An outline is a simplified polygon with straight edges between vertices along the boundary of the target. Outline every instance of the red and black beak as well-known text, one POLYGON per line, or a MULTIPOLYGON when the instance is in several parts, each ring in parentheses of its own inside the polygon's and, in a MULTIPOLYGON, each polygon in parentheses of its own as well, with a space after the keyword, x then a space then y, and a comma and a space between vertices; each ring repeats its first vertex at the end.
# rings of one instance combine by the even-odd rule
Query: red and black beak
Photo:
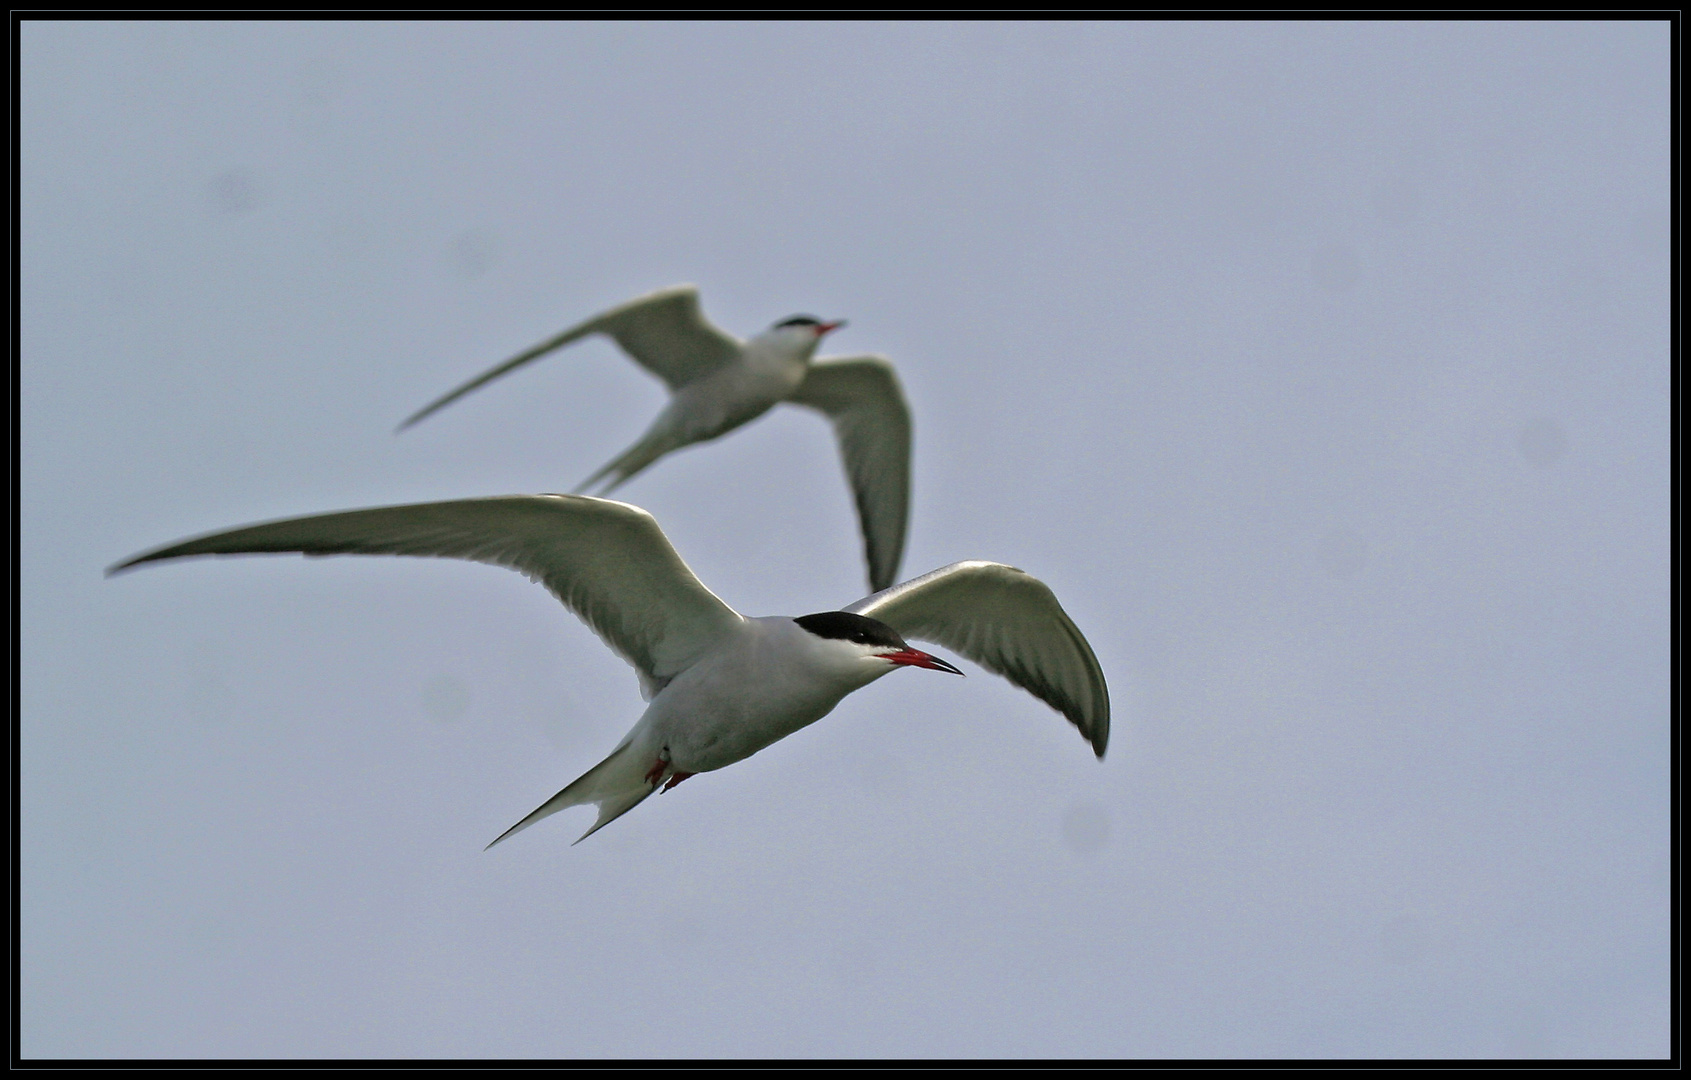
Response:
POLYGON ((832 322, 826 322, 818 323, 814 328, 814 332, 819 339, 829 333, 847 325, 845 319, 832 322))
POLYGON ((911 648, 888 654, 883 654, 883 658, 897 666, 913 666, 952 673, 961 676, 965 674, 949 663, 930 654, 911 648))

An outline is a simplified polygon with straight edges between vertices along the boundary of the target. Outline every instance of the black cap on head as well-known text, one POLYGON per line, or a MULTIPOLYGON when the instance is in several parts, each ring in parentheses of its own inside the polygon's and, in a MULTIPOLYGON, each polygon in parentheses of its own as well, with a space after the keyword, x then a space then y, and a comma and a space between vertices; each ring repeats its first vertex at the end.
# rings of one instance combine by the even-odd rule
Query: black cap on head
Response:
POLYGON ((907 642, 887 624, 872 618, 842 611, 832 611, 798 617, 793 620, 809 632, 821 638, 844 640, 866 645, 879 646, 903 650, 909 648, 907 642))
POLYGON ((775 324, 775 329, 793 326, 815 327, 822 325, 820 320, 807 315, 797 315, 775 324))

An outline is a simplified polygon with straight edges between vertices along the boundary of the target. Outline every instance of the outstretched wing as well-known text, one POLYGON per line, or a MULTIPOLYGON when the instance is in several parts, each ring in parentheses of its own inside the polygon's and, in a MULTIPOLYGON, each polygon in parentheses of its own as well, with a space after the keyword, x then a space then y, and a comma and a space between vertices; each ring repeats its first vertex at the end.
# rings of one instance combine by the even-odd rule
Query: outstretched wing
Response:
POLYGON ((938 643, 1007 678, 1064 714, 1090 742, 1099 758, 1104 756, 1109 730, 1108 689, 1093 650, 1043 582, 1018 569, 989 561, 958 562, 865 598, 843 610, 879 619, 905 636, 938 643))
POLYGON ((872 355, 827 358, 814 362, 791 401, 820 410, 832 420, 857 507, 872 589, 885 589, 896 579, 905 544, 910 498, 911 417, 894 368, 886 358, 872 355))
POLYGON ((131 558, 108 569, 108 575, 147 562, 192 556, 253 553, 380 554, 459 558, 512 568, 543 584, 639 672, 643 695, 649 698, 742 623, 741 617, 701 584, 677 554, 650 514, 629 504, 583 496, 537 495, 496 497, 357 510, 268 522, 188 540, 131 558))
POLYGON ((738 355, 743 343, 707 321, 700 310, 697 289, 691 285, 678 285, 642 296, 597 315, 542 342, 469 381, 416 412, 399 426, 401 431, 483 385, 550 352, 598 332, 611 336, 634 360, 663 379, 672 391, 712 372, 738 355))

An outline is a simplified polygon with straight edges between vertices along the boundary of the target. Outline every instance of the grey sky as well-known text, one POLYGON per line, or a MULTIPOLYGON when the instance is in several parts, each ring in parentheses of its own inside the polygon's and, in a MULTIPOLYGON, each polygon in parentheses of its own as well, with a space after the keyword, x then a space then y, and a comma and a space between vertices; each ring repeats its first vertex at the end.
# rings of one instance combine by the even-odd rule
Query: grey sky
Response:
MULTIPOLYGON (((27 1055, 1659 1056, 1668 1052, 1669 39, 1667 23, 27 24, 22 25, 22 1051, 27 1055), (592 812, 566 812, 484 855, 481 846, 610 750, 642 709, 632 673, 540 588, 497 568, 408 559, 207 559, 102 579, 105 565, 168 540, 266 518, 408 501, 569 489, 636 438, 664 399, 660 385, 598 341, 549 358, 395 437, 402 417, 491 363, 615 301, 690 280, 713 320, 742 335, 798 311, 851 320, 829 350, 885 352, 898 363, 916 418, 915 499, 905 577, 966 557, 1008 561, 1048 581, 1100 655, 1116 708, 1103 764, 1059 716, 998 678, 895 674, 755 758, 665 793, 573 849, 592 812)), ((798 614, 847 604, 865 591, 852 507, 825 424, 782 408, 722 441, 674 455, 617 493, 652 512, 705 584, 746 614, 798 614)))

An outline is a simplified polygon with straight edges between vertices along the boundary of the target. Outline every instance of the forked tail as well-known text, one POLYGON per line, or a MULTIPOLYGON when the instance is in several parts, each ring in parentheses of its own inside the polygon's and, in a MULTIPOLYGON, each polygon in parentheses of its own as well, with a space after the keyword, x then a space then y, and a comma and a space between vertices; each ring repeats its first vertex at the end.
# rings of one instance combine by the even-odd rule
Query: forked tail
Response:
POLYGON ((647 762, 637 753, 632 740, 620 746, 602 761, 503 833, 488 845, 488 849, 540 820, 568 807, 590 803, 598 804, 600 814, 594 825, 574 843, 579 843, 647 798, 657 788, 648 778, 647 762))
POLYGON ((671 432, 665 431, 653 431, 596 472, 575 489, 575 494, 584 494, 603 480, 606 484, 596 493, 603 498, 662 457, 687 443, 671 432))

